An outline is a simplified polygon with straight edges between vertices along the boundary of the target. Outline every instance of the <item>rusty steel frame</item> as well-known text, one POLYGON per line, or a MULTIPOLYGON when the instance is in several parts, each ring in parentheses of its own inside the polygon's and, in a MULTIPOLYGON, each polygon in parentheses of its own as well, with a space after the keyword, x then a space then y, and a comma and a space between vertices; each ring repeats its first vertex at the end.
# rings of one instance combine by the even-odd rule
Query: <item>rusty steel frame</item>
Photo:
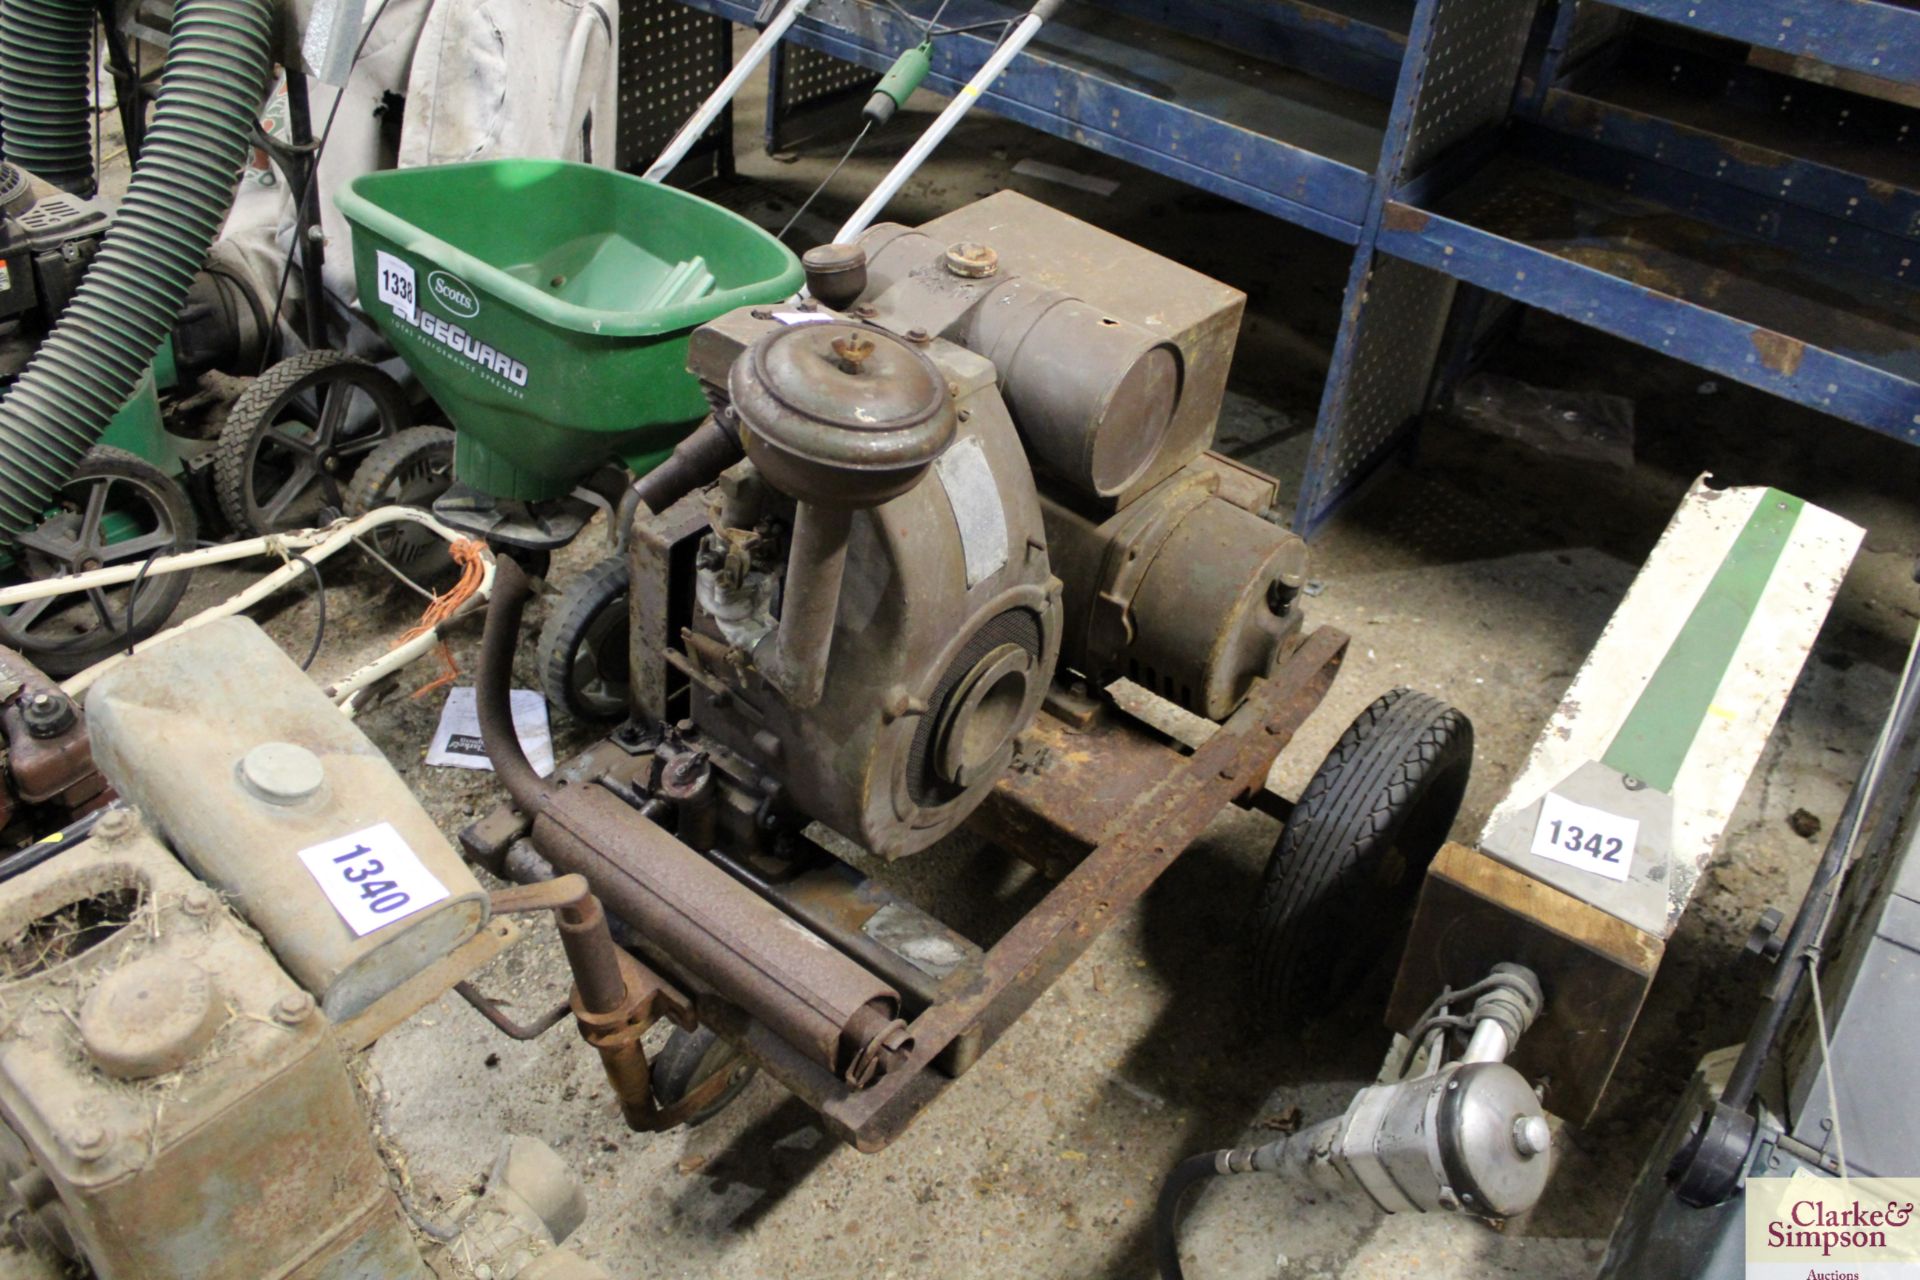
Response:
MULTIPOLYGON (((702 1001, 700 1015, 788 1089, 818 1111, 831 1131, 865 1153, 883 1149, 954 1081, 935 1064, 947 1047, 962 1036, 977 1035, 981 1053, 991 1046, 1188 847, 1222 808, 1262 790, 1274 761, 1332 686, 1350 639, 1335 628, 1323 627, 1307 635, 1271 676, 1255 685, 1245 702, 1213 736, 1187 757, 1165 747, 1171 767, 1159 785, 1137 799, 1108 825, 1103 838, 1053 889, 987 952, 980 982, 929 1006, 909 1026, 914 1045, 906 1060, 866 1089, 852 1089, 731 1007, 702 1001)), ((1122 724, 1109 732, 1140 733, 1122 724)))

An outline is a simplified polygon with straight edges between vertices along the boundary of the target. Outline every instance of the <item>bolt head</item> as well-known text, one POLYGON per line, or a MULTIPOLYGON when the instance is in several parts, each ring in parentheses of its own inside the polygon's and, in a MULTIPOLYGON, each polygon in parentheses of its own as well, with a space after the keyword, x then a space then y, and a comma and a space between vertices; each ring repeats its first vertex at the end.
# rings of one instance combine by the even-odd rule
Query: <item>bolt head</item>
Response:
POLYGON ((22 709, 22 717, 29 736, 42 740, 57 737, 73 729, 78 723, 78 713, 74 703, 62 694, 42 691, 27 699, 22 709))
POLYGON ((955 276, 972 279, 979 279, 993 276, 998 270, 998 254, 991 246, 977 242, 958 242, 948 247, 945 257, 946 269, 955 276))
POLYGON ((182 908, 188 914, 196 917, 207 916, 217 907, 218 897, 209 889, 204 886, 196 886, 186 891, 182 900, 182 908))
POLYGON ((1551 1130, 1545 1117, 1537 1114, 1517 1117, 1512 1126, 1512 1141, 1515 1151, 1524 1159, 1529 1159, 1547 1152, 1551 1145, 1551 1130))
POLYGON ((283 996, 273 1005, 272 1014, 275 1021, 288 1026, 299 1026, 314 1015, 316 1007, 312 997, 304 991, 294 991, 283 996))
POLYGON ((104 1125, 92 1119, 81 1119, 67 1132, 67 1145, 75 1157, 86 1162, 92 1162, 104 1156, 111 1147, 113 1138, 112 1132, 104 1125))
POLYGON ((115 809, 104 812, 96 822, 92 832, 95 836, 110 841, 123 837, 131 832, 136 824, 136 819, 130 811, 123 809, 115 809))

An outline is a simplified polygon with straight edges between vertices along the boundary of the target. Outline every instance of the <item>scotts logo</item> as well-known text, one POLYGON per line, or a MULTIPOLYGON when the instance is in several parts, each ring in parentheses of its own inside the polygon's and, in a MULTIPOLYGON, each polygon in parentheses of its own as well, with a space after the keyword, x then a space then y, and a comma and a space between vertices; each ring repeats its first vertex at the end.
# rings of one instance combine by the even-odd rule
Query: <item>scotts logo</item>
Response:
POLYGON ((478 314, 479 302, 476 294, 464 281, 446 271, 436 270, 429 274, 427 284, 429 292, 454 315, 463 318, 472 318, 478 314))

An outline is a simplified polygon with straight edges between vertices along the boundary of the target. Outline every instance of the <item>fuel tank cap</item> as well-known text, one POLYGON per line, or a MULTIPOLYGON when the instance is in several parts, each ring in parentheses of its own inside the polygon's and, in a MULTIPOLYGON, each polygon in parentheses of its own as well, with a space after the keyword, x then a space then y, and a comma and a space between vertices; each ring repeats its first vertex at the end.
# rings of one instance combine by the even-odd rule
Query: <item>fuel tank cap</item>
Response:
POLYGON ((906 341, 884 330, 835 321, 784 327, 760 339, 734 365, 729 378, 732 401, 743 427, 746 454, 771 484, 799 500, 846 508, 874 507, 912 488, 956 437, 957 419, 946 379, 928 357, 906 341))

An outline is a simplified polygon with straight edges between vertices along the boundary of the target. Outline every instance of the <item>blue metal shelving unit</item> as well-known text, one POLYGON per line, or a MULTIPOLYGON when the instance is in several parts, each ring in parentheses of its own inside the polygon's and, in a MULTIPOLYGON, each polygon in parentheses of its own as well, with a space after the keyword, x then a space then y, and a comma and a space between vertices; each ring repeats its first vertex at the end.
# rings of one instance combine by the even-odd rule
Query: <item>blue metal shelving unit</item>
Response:
POLYGON ((1920 83, 1920 9, 1905 0, 1613 0, 1614 8, 1754 45, 1907 84, 1920 83))
MULTIPOLYGON (((1322 4, 1233 0, 1210 6, 1136 0, 1089 3, 1069 3, 981 101, 981 108, 1353 244, 1357 242, 1369 208, 1372 169, 1388 122, 1383 50, 1396 48, 1392 28, 1365 15, 1411 8, 1411 0, 1331 0, 1322 4), (1147 21, 1205 8, 1211 28, 1234 47, 1147 21)), ((918 29, 890 10, 861 0, 819 0, 789 35, 789 42, 879 72, 920 37, 918 29)), ((951 96, 992 51, 986 35, 964 34, 936 41, 927 89, 951 96)), ((1026 6, 994 0, 952 0, 942 20, 951 27, 1016 17, 1026 6)), ((758 5, 743 0, 685 0, 691 7, 737 23, 751 22, 758 5)))
POLYGON ((1409 431, 1444 388, 1403 373, 1389 394, 1368 388, 1388 349, 1424 342, 1449 312, 1461 331, 1482 323, 1489 301, 1529 304, 1901 440, 1920 442, 1920 113, 1898 100, 1897 85, 1920 84, 1920 6, 1870 0, 1569 0, 1543 17, 1531 0, 1422 0, 1396 108, 1415 142, 1398 164, 1382 163, 1379 220, 1359 254, 1373 269, 1369 288, 1358 266, 1294 524, 1310 533, 1409 431), (1537 34, 1540 53, 1523 68, 1509 101, 1461 97, 1459 78, 1507 61, 1514 44, 1537 34), (1886 97, 1784 71, 1755 48, 1876 77, 1886 97), (1436 127, 1449 135, 1439 148, 1418 143, 1436 127))
MULTIPOLYGON (((1355 250, 1327 385, 1293 522, 1309 535, 1385 460, 1402 448, 1439 391, 1434 368, 1461 369, 1459 333, 1448 349, 1449 317, 1478 318, 1503 299, 1541 308, 1890 435, 1920 442, 1920 108, 1858 87, 1920 85, 1920 0, 1391 0, 1081 0, 1069 4, 983 100, 983 108, 1328 235, 1355 250), (1779 56, 1820 59, 1860 81, 1821 84, 1779 66, 1779 56)), ((790 43, 876 73, 920 35, 901 16, 867 0, 817 0, 790 43)), ((939 40, 928 88, 953 94, 991 51, 984 35, 939 40)), ((954 26, 1013 16, 1025 7, 1014 0, 951 0, 945 20, 954 26)), ((749 23, 757 6, 747 0, 682 0, 715 18, 749 23)), ((821 93, 846 91, 848 76, 821 76, 821 93)), ((771 94, 776 114, 805 94, 771 94)))

